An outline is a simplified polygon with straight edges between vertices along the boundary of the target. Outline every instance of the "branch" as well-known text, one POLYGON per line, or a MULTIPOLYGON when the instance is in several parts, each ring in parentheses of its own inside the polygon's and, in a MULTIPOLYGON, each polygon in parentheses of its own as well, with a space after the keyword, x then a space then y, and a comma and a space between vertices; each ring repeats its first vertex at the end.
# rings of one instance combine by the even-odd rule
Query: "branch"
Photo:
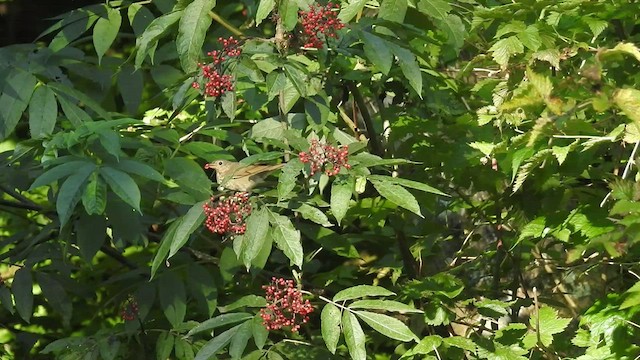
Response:
POLYGON ((376 155, 380 156, 384 156, 384 151, 382 147, 374 126, 373 121, 371 116, 367 110, 365 102, 363 96, 354 82, 348 81, 347 85, 351 93, 353 94, 355 102, 359 111, 362 116, 365 126, 368 137, 370 141, 371 151, 376 155))
POLYGON ((239 29, 225 20, 216 13, 212 11, 209 11, 209 15, 213 20, 217 22, 228 30, 235 35, 240 37, 244 37, 244 33, 239 29))

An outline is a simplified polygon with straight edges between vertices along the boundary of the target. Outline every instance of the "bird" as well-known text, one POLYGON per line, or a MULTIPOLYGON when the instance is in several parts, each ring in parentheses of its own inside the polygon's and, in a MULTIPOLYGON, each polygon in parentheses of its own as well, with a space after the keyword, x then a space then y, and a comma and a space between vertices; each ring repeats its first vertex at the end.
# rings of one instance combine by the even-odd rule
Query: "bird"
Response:
POLYGON ((255 186, 264 181, 268 174, 284 166, 284 163, 269 165, 258 164, 244 165, 240 163, 226 160, 216 160, 207 164, 206 168, 216 170, 216 182, 222 187, 230 190, 248 192, 252 190, 255 186))

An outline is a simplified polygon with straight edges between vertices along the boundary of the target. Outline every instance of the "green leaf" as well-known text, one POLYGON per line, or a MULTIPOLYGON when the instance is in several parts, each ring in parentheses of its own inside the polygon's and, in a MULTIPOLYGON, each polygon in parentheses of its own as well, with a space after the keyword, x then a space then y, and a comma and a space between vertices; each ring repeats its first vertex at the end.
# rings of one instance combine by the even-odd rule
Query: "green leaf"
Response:
MULTIPOLYGON (((47 85, 51 88, 58 94, 62 94, 70 97, 82 103, 86 106, 92 110, 99 116, 103 119, 107 120, 111 120, 111 117, 107 111, 99 104, 94 100, 82 92, 77 90, 73 88, 68 87, 59 83, 53 83, 51 82, 47 85)), ((58 95, 61 106, 63 103, 58 95)), ((63 110, 64 112, 64 105, 63 110)))
POLYGON ((85 182, 89 176, 96 168, 95 164, 89 163, 88 162, 82 166, 78 168, 74 174, 68 177, 66 181, 61 186, 57 196, 56 207, 61 226, 65 225, 69 219, 76 205, 80 201, 83 191, 85 182))
POLYGON ((353 360, 365 360, 366 358, 365 336, 361 326, 358 321, 355 315, 348 311, 343 311, 342 323, 343 331, 348 350, 350 355, 353 360))
POLYGON ((284 71, 287 78, 295 88, 299 95, 303 97, 306 96, 306 90, 308 79, 307 74, 298 68, 286 62, 284 66, 284 71))
POLYGON ((539 308, 537 313, 533 312, 530 318, 530 326, 536 331, 527 333, 522 341, 526 348, 530 348, 534 346, 538 343, 538 339, 543 346, 548 347, 553 343, 553 335, 563 332, 571 321, 571 318, 562 318, 558 317, 558 312, 553 308, 544 305, 543 307, 539 308))
POLYGON ((16 69, 8 74, 4 80, 4 88, 0 97, 0 141, 4 140, 12 133, 23 113, 25 111, 36 86, 37 80, 32 74, 18 69, 16 69))
POLYGON ((130 24, 134 31, 136 38, 142 35, 144 31, 154 18, 153 13, 149 9, 142 5, 138 3, 132 3, 128 8, 127 14, 130 24))
POLYGON ((166 331, 161 331, 156 342, 156 359, 163 360, 168 359, 174 347, 175 338, 170 332, 166 331))
POLYGON ((91 263, 92 259, 104 243, 107 237, 107 222, 104 216, 92 215, 85 215, 83 214, 75 224, 77 239, 77 243, 81 256, 86 263, 91 263))
POLYGON ((410 188, 426 192, 444 196, 451 196, 423 183, 411 180, 395 177, 379 175, 370 175, 366 177, 369 179, 388 182, 410 188))
POLYGON ((37 87, 30 100, 29 107, 29 122, 31 137, 36 139, 51 135, 54 129, 58 113, 57 104, 53 91, 45 85, 37 87))
POLYGON ((466 33, 466 29, 460 17, 452 14, 448 14, 444 20, 436 21, 438 28, 442 30, 447 36, 447 44, 452 46, 456 54, 464 44, 466 33))
POLYGON ((163 275, 161 279, 162 280, 157 282, 160 303, 165 316, 174 328, 178 327, 183 321, 186 314, 186 293, 183 280, 173 271, 169 271, 163 275))
POLYGON ((135 115, 142 99, 144 83, 143 73, 140 71, 135 71, 134 67, 130 65, 127 65, 122 67, 117 77, 117 85, 123 102, 127 111, 135 115))
POLYGON ((375 330, 384 335, 390 338, 401 341, 406 342, 414 340, 418 341, 417 336, 403 323, 399 320, 390 316, 382 314, 365 311, 353 311, 356 315, 375 330))
POLYGON ((103 56, 110 47, 117 36, 121 25, 122 19, 119 10, 105 6, 108 18, 101 17, 98 19, 94 27, 93 34, 93 42, 98 58, 99 65, 103 56))
POLYGON ((533 51, 537 51, 542 45, 542 40, 539 34, 537 26, 532 25, 527 27, 524 31, 518 33, 517 36, 524 46, 533 51))
POLYGON ((29 323, 33 310, 33 295, 32 291, 33 285, 33 281, 31 271, 29 268, 23 267, 16 272, 14 276, 11 289, 13 293, 16 308, 18 313, 22 319, 29 323))
POLYGON ((185 8, 178 27, 178 36, 176 39, 176 44, 180 58, 180 64, 185 73, 189 74, 195 71, 198 67, 198 62, 202 53, 202 46, 212 21, 209 12, 216 4, 216 0, 195 0, 185 8))
POLYGON ((230 342, 229 350, 229 354, 232 359, 240 359, 247 345, 248 341, 252 336, 252 321, 246 321, 240 325, 238 329, 232 338, 230 342))
POLYGON ((540 96, 544 99, 549 98, 553 89, 553 85, 550 78, 546 76, 534 72, 529 68, 527 68, 526 73, 529 80, 540 96))
POLYGON ((366 56, 376 67, 381 72, 386 75, 389 73, 393 62, 393 53, 385 40, 368 32, 361 32, 361 38, 364 44, 363 48, 366 56))
POLYGON ((333 225, 329 220, 325 213, 319 209, 307 204, 302 204, 297 208, 293 210, 297 212, 304 218, 325 227, 329 227, 333 225))
POLYGON ((420 0, 417 5, 418 10, 424 14, 438 20, 445 20, 448 14, 452 9, 448 2, 443 0, 420 0))
POLYGON ((72 304, 63 286, 57 280, 45 273, 41 272, 36 272, 36 278, 44 296, 49 304, 57 314, 61 314, 65 326, 69 325, 72 314, 72 304))
POLYGON ((377 191, 384 197, 393 203, 408 210, 409 210, 417 215, 422 217, 420 206, 413 195, 403 187, 395 184, 389 181, 383 181, 375 179, 370 179, 377 191))
MULTIPOLYGON (((266 78, 267 86, 267 90, 268 100, 270 101, 280 94, 285 88, 288 82, 287 76, 283 72, 279 71, 273 71, 267 75, 267 80, 266 78)), ((278 120, 272 119, 276 122, 278 120)), ((261 120, 258 124, 262 122, 261 120)))
POLYGON ((72 125, 77 128, 81 126, 83 123, 92 121, 91 117, 83 110, 62 96, 57 96, 59 102, 63 112, 72 125))
POLYGON ((246 225, 246 231, 244 235, 244 240, 240 252, 238 256, 242 261, 246 268, 250 269, 251 263, 261 251, 269 232, 269 216, 267 208, 262 208, 256 211, 255 211, 247 218, 246 225))
POLYGON ((176 359, 187 360, 192 360, 195 358, 194 347, 192 344, 182 338, 176 338, 175 342, 175 346, 174 348, 176 359))
POLYGON ((397 45, 390 43, 392 52, 394 53, 398 60, 399 65, 404 76, 410 85, 422 99, 422 75, 417 61, 415 55, 411 51, 397 45))
POLYGON ((13 298, 12 299, 11 291, 6 286, 2 285, 0 285, 0 304, 8 311, 13 315, 15 312, 13 298))
POLYGON ((207 320, 199 324, 188 332, 186 336, 192 336, 198 333, 215 329, 226 325, 233 324, 240 322, 246 321, 253 318, 253 315, 246 313, 232 313, 228 314, 223 314, 207 320))
POLYGON ((304 168, 304 165, 299 159, 295 158, 286 163, 279 176, 277 189, 278 191, 278 197, 280 201, 284 200, 295 188, 296 182, 298 176, 304 168))
POLYGON ((289 31, 293 30, 297 23, 298 19, 298 3, 294 0, 278 0, 278 14, 282 20, 282 24, 285 31, 289 31))
POLYGON ((256 347, 261 350, 265 345, 269 334, 269 332, 264 325, 264 322, 260 314, 256 314, 252 321, 252 333, 256 347))
POLYGON ((228 312, 237 309, 245 307, 265 307, 267 304, 265 298, 261 296, 253 295, 246 295, 237 300, 230 304, 225 306, 221 306, 217 309, 222 313, 228 312))
POLYGON ((268 16, 273 10, 275 6, 275 0, 260 0, 256 13, 256 26, 260 25, 261 22, 268 17, 268 16))
POLYGON ((163 176, 156 170, 152 167, 148 165, 138 161, 126 159, 121 159, 116 163, 110 163, 109 166, 128 173, 137 175, 157 182, 164 182, 165 180, 163 176))
POLYGON ((204 345, 199 351, 196 356, 194 360, 208 360, 213 358, 216 353, 227 345, 238 331, 242 324, 234 327, 226 331, 215 337, 204 345))
POLYGON ((158 40, 167 33, 171 26, 177 22, 182 17, 182 11, 175 11, 154 19, 145 30, 143 34, 136 39, 136 44, 137 50, 134 62, 136 69, 140 68, 150 50, 155 49, 158 40))
POLYGON ((68 176, 74 173, 78 168, 90 165, 96 166, 94 164, 88 161, 82 160, 72 160, 74 161, 69 161, 57 166, 53 167, 42 174, 37 178, 30 187, 29 190, 32 190, 42 186, 50 184, 60 179, 68 176))
POLYGON ((349 208, 353 190, 354 186, 354 182, 351 177, 347 182, 334 181, 332 185, 331 194, 330 204, 331 210, 339 225, 342 220, 346 214, 349 208))
POLYGON ((407 10, 408 4, 408 0, 382 0, 378 13, 378 17, 386 20, 391 21, 402 23, 404 20, 407 10))
POLYGON ((126 203, 139 212, 141 212, 140 207, 140 203, 141 197, 139 188, 133 179, 127 174, 114 168, 107 166, 100 167, 100 173, 102 177, 117 196, 121 198, 126 203))
POLYGON ((454 336, 452 337, 448 337, 443 339, 443 341, 447 346, 456 347, 467 351, 474 352, 477 350, 477 345, 470 339, 465 337, 459 336, 454 336))
POLYGON ((206 201, 202 201, 193 205, 186 214, 179 219, 180 223, 176 229, 170 248, 168 258, 170 258, 176 254, 186 243, 193 232, 200 228, 205 219, 205 216, 203 206, 206 201))
POLYGON ((348 308, 355 309, 366 309, 387 311, 403 313, 423 313, 423 311, 415 308, 411 306, 400 302, 389 300, 358 300, 350 304, 348 308))
POLYGON ((270 216, 270 222, 272 226, 272 231, 273 239, 279 249, 281 249, 291 262, 301 268, 303 262, 304 254, 302 246, 300 233, 294 226, 288 217, 271 212, 269 212, 270 216))
POLYGON ((171 244, 177 228, 180 224, 180 221, 174 221, 165 232, 160 242, 160 245, 152 262, 151 271, 151 279, 153 279, 157 271, 162 264, 165 264, 165 259, 168 255, 171 244))
POLYGON ((89 29, 99 18, 95 13, 81 8, 79 11, 82 17, 73 19, 71 17, 62 20, 62 29, 56 35, 49 44, 49 48, 54 52, 57 52, 68 46, 70 43, 77 39, 89 29))
POLYGON ((396 294, 382 287, 377 286, 365 285, 359 285, 357 286, 351 287, 343 290, 339 292, 333 297, 333 301, 337 302, 370 296, 391 296, 396 294))
POLYGON ((82 195, 82 202, 86 212, 90 215, 96 215, 103 214, 106 208, 107 190, 106 183, 99 177, 97 172, 93 172, 82 195))
POLYGON ((508 64, 510 57, 524 52, 524 47, 521 41, 515 36, 512 36, 498 41, 488 50, 493 53, 492 55, 495 61, 504 68, 508 64))
POLYGON ((282 140, 284 137, 284 133, 287 127, 285 122, 281 122, 274 118, 268 118, 259 121, 253 126, 250 133, 250 137, 256 139, 266 138, 269 139, 282 140))
POLYGON ((628 88, 623 89, 619 89, 614 93, 613 98, 613 102, 623 111, 626 116, 640 126, 640 90, 628 88))
POLYGON ((331 303, 327 303, 324 307, 321 313, 321 333, 328 350, 333 354, 335 354, 340 337, 341 313, 340 309, 331 303))
POLYGON ((338 17, 342 22, 346 23, 350 21, 357 15, 361 13, 367 1, 365 0, 349 0, 347 4, 343 5, 338 17))
MULTIPOLYGON (((404 358, 411 358, 416 355, 425 355, 435 351, 437 351, 437 349, 442 343, 442 338, 437 335, 430 335, 432 336, 427 336, 421 339, 419 343, 414 347, 402 355, 401 359, 404 358)), ((470 351, 476 351, 474 349, 470 351)))

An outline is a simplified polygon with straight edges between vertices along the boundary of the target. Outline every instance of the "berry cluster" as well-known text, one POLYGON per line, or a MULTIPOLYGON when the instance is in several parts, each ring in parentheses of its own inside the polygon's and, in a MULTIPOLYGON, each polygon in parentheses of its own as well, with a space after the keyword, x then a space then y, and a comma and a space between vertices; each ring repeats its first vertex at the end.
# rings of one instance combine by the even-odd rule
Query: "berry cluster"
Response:
POLYGON ((212 233, 216 233, 222 235, 236 235, 243 234, 246 230, 245 220, 251 213, 252 207, 249 201, 249 193, 245 192, 239 192, 229 197, 221 197, 216 200, 213 196, 209 202, 204 204, 204 211, 206 216, 205 225, 212 233))
POLYGON ((120 313, 122 320, 127 321, 131 321, 135 319, 139 313, 139 307, 137 301, 133 295, 129 295, 127 299, 123 304, 120 313))
MULTIPOLYGON (((218 97, 228 91, 234 91, 231 75, 222 74, 221 66, 229 57, 236 57, 240 55, 241 51, 238 40, 231 37, 227 39, 220 37, 217 41, 223 45, 223 51, 215 50, 207 53, 212 59, 210 64, 198 64, 202 72, 201 76, 205 85, 204 92, 206 96, 214 97, 218 97)), ((201 84, 197 81, 193 81, 192 88, 201 89, 201 84)))
POLYGON ((337 10, 340 5, 329 2, 326 6, 323 7, 319 5, 311 5, 309 11, 299 11, 301 22, 303 29, 303 36, 306 40, 304 47, 313 48, 321 48, 324 46, 324 42, 319 38, 319 34, 322 34, 326 37, 337 38, 337 33, 336 32, 344 27, 344 24, 337 17, 337 10))
POLYGON ((326 175, 331 176, 337 175, 342 167, 349 170, 352 166, 348 164, 348 146, 341 146, 337 148, 331 145, 326 144, 322 144, 317 140, 314 139, 308 152, 299 152, 299 159, 304 163, 310 163, 310 175, 312 176, 320 170, 324 169, 326 175))
POLYGON ((267 306, 260 311, 263 323, 267 330, 277 330, 286 327, 290 327, 291 332, 297 332, 302 324, 308 322, 309 318, 308 316, 314 309, 308 300, 303 300, 301 291, 295 287, 293 280, 288 280, 273 277, 270 285, 262 287, 266 293, 267 306))

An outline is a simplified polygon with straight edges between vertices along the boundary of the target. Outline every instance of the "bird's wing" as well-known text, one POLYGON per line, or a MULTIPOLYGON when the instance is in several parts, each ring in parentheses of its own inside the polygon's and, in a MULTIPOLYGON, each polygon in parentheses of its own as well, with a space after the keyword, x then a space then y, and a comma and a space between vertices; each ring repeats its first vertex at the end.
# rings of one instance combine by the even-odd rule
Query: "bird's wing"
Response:
POLYGON ((283 162, 282 164, 264 165, 255 165, 243 166, 236 169, 232 171, 233 178, 237 178, 256 175, 258 174, 262 174, 267 172, 274 171, 284 166, 283 162))

